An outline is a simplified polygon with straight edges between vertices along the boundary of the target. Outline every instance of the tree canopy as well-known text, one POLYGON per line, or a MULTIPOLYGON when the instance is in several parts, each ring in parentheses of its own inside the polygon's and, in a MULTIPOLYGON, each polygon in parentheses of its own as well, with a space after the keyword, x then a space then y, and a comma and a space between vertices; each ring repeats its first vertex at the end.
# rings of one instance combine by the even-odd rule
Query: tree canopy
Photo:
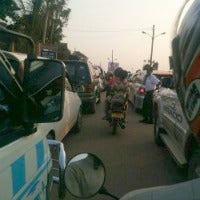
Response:
MULTIPOLYGON (((61 44, 61 42, 64 36, 63 33, 63 27, 67 25, 71 9, 67 7, 68 0, 1 0, 0 15, 0 20, 3 20, 6 24, 7 28, 26 34, 33 38, 34 42, 37 44, 41 43, 46 44, 57 45, 58 49, 65 50, 66 56, 61 52, 57 55, 62 55, 62 57, 69 58, 70 51, 68 50, 67 46, 61 44)), ((80 53, 75 56, 80 56, 81 59, 86 56, 80 53)))

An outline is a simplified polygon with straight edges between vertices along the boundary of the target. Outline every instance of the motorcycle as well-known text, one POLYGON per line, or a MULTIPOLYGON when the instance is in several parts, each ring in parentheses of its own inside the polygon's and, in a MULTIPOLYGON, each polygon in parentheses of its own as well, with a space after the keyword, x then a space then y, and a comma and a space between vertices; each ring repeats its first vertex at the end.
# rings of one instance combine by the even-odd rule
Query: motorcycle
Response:
POLYGON ((126 112, 125 101, 123 99, 117 98, 112 98, 110 102, 109 118, 108 119, 109 122, 111 127, 112 127, 112 134, 115 135, 117 131, 117 127, 119 127, 123 129, 125 128, 125 118, 126 112))

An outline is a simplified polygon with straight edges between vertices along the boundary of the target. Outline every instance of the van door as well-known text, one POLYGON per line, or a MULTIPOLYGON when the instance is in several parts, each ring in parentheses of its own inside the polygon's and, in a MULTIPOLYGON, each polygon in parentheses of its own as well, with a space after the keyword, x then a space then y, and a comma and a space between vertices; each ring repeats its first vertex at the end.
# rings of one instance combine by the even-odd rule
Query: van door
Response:
MULTIPOLYGON (((46 199, 48 186, 47 184, 48 178, 48 174, 51 168, 51 159, 47 142, 42 133, 38 129, 38 132, 33 135, 23 137, 12 142, 0 148, 0 183, 1 187, 0 194, 0 199, 16 199, 20 200, 25 199, 46 199)), ((21 134, 21 130, 9 130, 9 133, 7 133, 7 137, 14 137, 10 135, 16 135, 21 134)), ((5 139, 0 136, 0 140, 5 139)))
POLYGON ((175 128, 175 124, 174 113, 176 109, 176 93, 175 91, 168 88, 161 88, 160 91, 160 95, 162 99, 161 101, 162 103, 163 108, 161 116, 162 116, 162 120, 165 131, 166 129, 168 133, 171 137, 174 137, 175 128))
POLYGON ((47 192, 47 177, 51 167, 51 159, 48 145, 46 139, 39 130, 35 134, 27 135, 22 125, 20 117, 20 112, 22 112, 20 102, 23 90, 15 78, 9 70, 9 68, 4 61, 3 56, 0 51, 0 164, 0 183, 1 187, 0 192, 0 199, 37 199, 46 199, 47 192))
POLYGON ((175 137, 178 145, 182 150, 183 151, 185 147, 185 143, 189 134, 190 134, 189 130, 190 130, 189 126, 182 109, 180 102, 178 98, 178 96, 177 95, 176 104, 176 129, 174 135, 175 133, 175 137))

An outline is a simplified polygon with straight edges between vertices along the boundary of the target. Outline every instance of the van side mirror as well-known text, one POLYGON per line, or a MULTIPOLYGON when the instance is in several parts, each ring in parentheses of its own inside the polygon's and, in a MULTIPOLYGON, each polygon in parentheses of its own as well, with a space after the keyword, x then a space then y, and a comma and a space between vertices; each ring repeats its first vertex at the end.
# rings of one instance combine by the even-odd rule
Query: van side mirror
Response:
POLYGON ((24 91, 27 98, 26 102, 27 108, 28 121, 31 121, 31 123, 39 123, 52 122, 59 121, 62 117, 63 113, 64 101, 64 96, 65 74, 64 66, 60 61, 41 59, 36 59, 32 60, 26 60, 25 63, 29 66, 25 72, 25 76, 23 86, 24 91))

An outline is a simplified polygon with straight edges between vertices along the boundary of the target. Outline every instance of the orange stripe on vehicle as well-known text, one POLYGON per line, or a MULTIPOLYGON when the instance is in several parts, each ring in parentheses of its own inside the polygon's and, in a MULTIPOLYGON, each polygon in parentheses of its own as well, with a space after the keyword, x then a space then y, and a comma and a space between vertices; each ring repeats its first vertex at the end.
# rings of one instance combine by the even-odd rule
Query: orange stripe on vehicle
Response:
POLYGON ((192 131, 196 134, 200 134, 200 116, 196 117, 192 122, 191 125, 192 131))
POLYGON ((200 65, 200 52, 194 61, 190 69, 185 78, 185 82, 186 88, 190 83, 190 82, 194 80, 195 79, 200 78, 200 69, 199 71, 200 65))

